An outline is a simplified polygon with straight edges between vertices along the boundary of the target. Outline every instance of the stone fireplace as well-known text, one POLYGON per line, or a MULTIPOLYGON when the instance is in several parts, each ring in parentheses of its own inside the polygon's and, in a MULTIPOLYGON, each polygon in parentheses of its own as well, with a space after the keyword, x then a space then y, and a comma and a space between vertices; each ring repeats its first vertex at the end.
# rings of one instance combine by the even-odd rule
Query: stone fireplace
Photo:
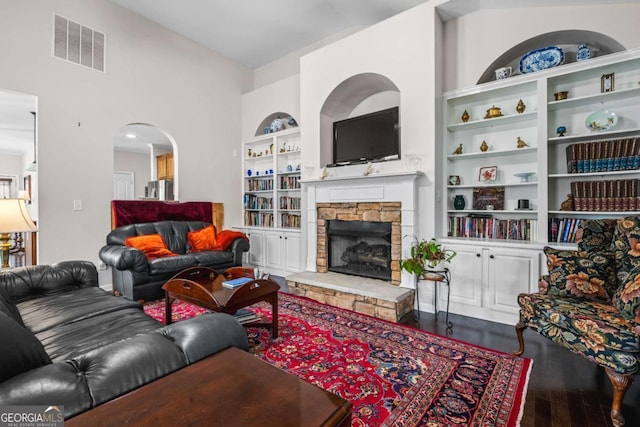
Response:
MULTIPOLYGON (((304 207, 307 215, 302 230, 307 242, 307 254, 306 271, 287 276, 287 282, 292 293, 310 298, 318 301, 391 321, 402 321, 413 311, 415 297, 414 284, 410 275, 401 274, 399 263, 404 253, 409 254, 411 241, 402 237, 406 235, 416 235, 418 213, 417 206, 417 181, 423 174, 417 171, 365 174, 346 176, 338 175, 344 172, 354 172, 354 167, 347 169, 334 168, 328 178, 302 179, 304 207), (332 250, 328 245, 328 229, 330 221, 340 221, 338 234, 350 234, 342 227, 356 220, 390 227, 390 235, 374 227, 373 235, 363 238, 368 246, 389 242, 389 272, 387 278, 373 278, 330 271, 332 250)), ((375 247, 372 254, 358 255, 358 263, 381 263, 381 260, 363 261, 368 255, 378 258, 380 254, 375 247)), ((348 243, 341 243, 346 249, 350 246, 358 246, 361 241, 347 239, 348 243)), ((350 253, 347 258, 354 257, 350 253)))
POLYGON ((317 204, 317 222, 316 231, 317 239, 316 272, 323 273, 330 271, 384 280, 398 286, 401 280, 399 261, 401 257, 401 215, 401 202, 330 202, 317 204))

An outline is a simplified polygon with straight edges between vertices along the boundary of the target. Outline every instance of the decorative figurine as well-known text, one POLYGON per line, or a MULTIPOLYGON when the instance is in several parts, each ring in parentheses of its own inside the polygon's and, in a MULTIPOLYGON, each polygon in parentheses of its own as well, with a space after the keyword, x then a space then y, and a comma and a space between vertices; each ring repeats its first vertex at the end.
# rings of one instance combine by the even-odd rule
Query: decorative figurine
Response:
POLYGON ((458 155, 463 153, 463 145, 461 144, 459 144, 459 148, 458 146, 453 153, 454 155, 458 155))
POLYGON ((591 53, 590 49, 587 44, 582 44, 578 46, 576 54, 576 61, 580 62, 588 59, 591 57, 591 53))
POLYGON ((463 122, 465 123, 469 121, 470 117, 469 114, 466 109, 465 109, 461 117, 462 121, 463 122))
POLYGON ((559 137, 564 137, 567 130, 565 126, 560 126, 556 128, 556 134, 557 132, 559 137))
POLYGON ((574 209, 574 199, 572 194, 567 194, 567 200, 561 203, 561 211, 573 211, 574 209))
POLYGON ((518 136, 517 139, 517 148, 521 148, 528 147, 528 144, 518 136))
POLYGON ((495 107, 495 105, 494 104, 491 108, 487 109, 487 112, 484 118, 484 119, 488 119, 493 118, 502 117, 503 115, 500 107, 495 107))
POLYGON ((367 165, 367 168, 364 170, 363 175, 366 176, 370 175, 374 170, 373 171, 373 166, 371 162, 370 161, 367 165))
POLYGON ((328 168, 326 167, 325 166, 323 170, 322 171, 322 175, 321 173, 320 179, 324 179, 329 176, 328 168))
POLYGON ((274 154, 273 149, 273 143, 270 144, 269 152, 270 154, 274 154))
POLYGON ((294 127, 298 125, 296 121, 292 116, 288 121, 289 122, 287 122, 289 126, 294 127))
POLYGON ((489 148, 489 147, 485 140, 483 140, 481 146, 480 145, 480 149, 482 152, 486 152, 489 148))
POLYGON ((523 99, 520 99, 516 107, 516 111, 520 114, 521 114, 525 111, 526 107, 526 106, 522 100, 523 99))
POLYGON ((250 148, 248 148, 248 157, 251 157, 252 155, 252 149, 250 148))

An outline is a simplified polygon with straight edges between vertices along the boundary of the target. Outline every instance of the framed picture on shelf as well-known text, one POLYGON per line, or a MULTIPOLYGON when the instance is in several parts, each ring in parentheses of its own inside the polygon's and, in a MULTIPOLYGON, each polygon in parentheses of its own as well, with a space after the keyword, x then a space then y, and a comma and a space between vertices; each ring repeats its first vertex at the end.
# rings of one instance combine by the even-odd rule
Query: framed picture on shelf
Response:
POLYGON ((603 93, 610 92, 614 91, 614 77, 615 73, 611 73, 609 74, 603 74, 601 78, 601 92, 603 93))
POLYGON ((473 192, 473 210, 504 210, 504 187, 500 186, 501 187, 474 187, 473 192))
POLYGON ((496 181, 497 177, 497 166, 490 166, 488 167, 481 167, 479 171, 479 181, 483 183, 487 183, 496 181))
POLYGON ((461 181, 460 182, 460 177, 457 175, 453 175, 449 176, 448 184, 450 185, 460 185, 461 181))

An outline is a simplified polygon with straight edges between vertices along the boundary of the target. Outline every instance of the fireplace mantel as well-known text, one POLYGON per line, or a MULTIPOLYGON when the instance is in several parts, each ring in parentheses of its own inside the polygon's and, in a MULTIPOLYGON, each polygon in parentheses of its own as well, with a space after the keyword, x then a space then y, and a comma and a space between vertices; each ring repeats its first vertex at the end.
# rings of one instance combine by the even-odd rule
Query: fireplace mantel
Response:
MULTIPOLYGON (((301 180, 306 198, 305 208, 306 212, 307 259, 306 270, 312 272, 317 272, 317 253, 318 241, 317 228, 318 224, 317 203, 374 202, 400 202, 401 218, 401 236, 416 235, 418 211, 417 180, 425 174, 419 171, 402 171, 392 173, 374 173, 369 175, 349 176, 331 176, 324 179, 305 179, 301 180)), ((403 275, 400 286, 413 288, 414 284, 407 275, 403 275)), ((407 239, 402 239, 402 255, 408 255, 411 242, 407 239)))

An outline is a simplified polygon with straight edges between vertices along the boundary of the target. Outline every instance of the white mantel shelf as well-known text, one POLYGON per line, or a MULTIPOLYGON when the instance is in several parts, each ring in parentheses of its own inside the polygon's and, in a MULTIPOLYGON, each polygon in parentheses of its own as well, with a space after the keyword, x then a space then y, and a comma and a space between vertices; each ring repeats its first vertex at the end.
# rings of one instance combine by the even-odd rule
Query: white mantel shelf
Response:
POLYGON ((358 180, 362 179, 385 178, 405 177, 409 177, 413 176, 416 178, 426 175, 421 171, 414 170, 412 171, 386 172, 382 173, 374 173, 367 175, 343 176, 329 176, 323 179, 319 178, 315 178, 303 179, 300 182, 303 184, 315 184, 327 182, 346 181, 358 180))

